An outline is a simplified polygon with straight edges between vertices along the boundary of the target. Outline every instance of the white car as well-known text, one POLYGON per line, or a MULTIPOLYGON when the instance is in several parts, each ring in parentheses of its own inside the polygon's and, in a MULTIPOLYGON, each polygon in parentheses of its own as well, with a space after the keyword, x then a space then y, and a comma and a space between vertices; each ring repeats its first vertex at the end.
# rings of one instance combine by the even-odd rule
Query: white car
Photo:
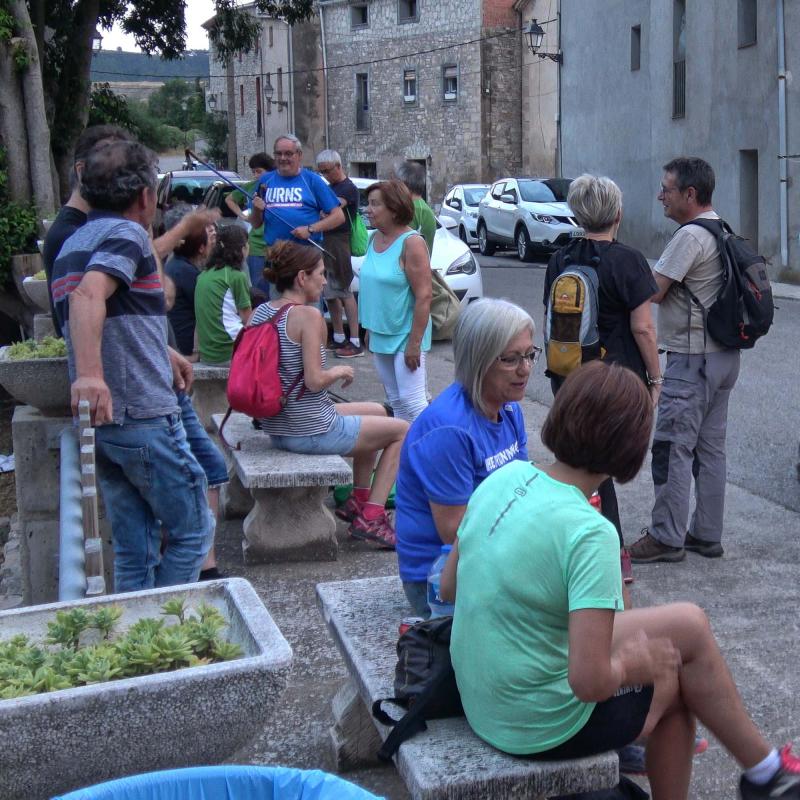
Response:
POLYGON ((478 244, 477 223, 480 202, 489 190, 490 186, 485 184, 460 184, 452 187, 445 195, 441 207, 440 216, 454 219, 457 224, 459 238, 467 244, 472 245, 478 244))
MULTIPOLYGON (((452 218, 439 216, 437 220, 437 227, 431 259, 431 265, 445 280, 464 306, 468 303, 483 297, 483 289, 480 265, 469 247, 451 232, 458 225, 452 218)), ((350 178, 359 190, 362 212, 366 205, 366 190, 376 180, 360 178, 350 178)), ((351 257, 355 277, 351 285, 351 291, 357 294, 360 269, 365 257, 351 257)))
POLYGON ((568 191, 571 180, 564 178, 504 178, 495 182, 486 196, 480 201, 477 228, 480 251, 482 255, 491 256, 497 247, 514 247, 521 261, 532 261, 537 253, 549 253, 565 245, 573 238, 585 236, 584 231, 577 223, 566 201, 568 191))

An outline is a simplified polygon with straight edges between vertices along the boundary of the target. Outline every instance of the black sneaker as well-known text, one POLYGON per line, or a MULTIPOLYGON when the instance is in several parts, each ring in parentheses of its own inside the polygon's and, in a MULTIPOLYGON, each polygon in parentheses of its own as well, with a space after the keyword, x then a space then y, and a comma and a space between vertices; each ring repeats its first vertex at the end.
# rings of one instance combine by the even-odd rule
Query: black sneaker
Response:
POLYGON ((707 558, 718 558, 724 555, 724 550, 722 546, 719 542, 714 542, 698 539, 687 533, 684 544, 684 549, 688 551, 695 552, 707 558))
POLYGON ((782 800, 800 800, 800 760, 791 754, 791 745, 787 745, 780 752, 781 765, 778 771, 768 783, 763 785, 754 784, 742 775, 739 787, 742 800, 767 800, 771 798, 778 798, 782 800))

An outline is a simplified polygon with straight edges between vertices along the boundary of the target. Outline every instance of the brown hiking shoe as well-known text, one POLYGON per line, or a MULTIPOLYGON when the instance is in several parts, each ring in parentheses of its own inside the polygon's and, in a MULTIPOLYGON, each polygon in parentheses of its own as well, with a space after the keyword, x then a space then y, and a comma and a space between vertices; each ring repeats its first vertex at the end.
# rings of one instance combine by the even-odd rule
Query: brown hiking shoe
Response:
POLYGON ((677 562, 684 560, 686 555, 684 547, 672 547, 661 543, 650 534, 648 528, 643 528, 641 538, 628 548, 632 563, 677 562))

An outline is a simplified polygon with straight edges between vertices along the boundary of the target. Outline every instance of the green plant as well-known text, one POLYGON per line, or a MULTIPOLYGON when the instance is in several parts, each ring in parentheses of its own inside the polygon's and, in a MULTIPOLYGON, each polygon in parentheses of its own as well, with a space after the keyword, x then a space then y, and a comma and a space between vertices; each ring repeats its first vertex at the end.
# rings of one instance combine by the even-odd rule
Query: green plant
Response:
POLYGON ((221 632, 228 623, 217 608, 203 603, 190 610, 182 598, 171 598, 163 604, 161 610, 163 617, 176 617, 179 624, 169 625, 164 618, 140 618, 122 635, 114 637, 114 630, 123 613, 121 608, 114 606, 100 608, 93 612, 80 608, 57 612, 54 619, 48 623, 46 640, 41 643, 32 642, 22 634, 0 641, 0 699, 9 699, 79 686, 209 664, 242 657, 240 646, 223 638, 221 632))
MULTIPOLYGON (((23 253, 36 252, 37 215, 32 204, 24 204, 11 201, 8 196, 6 165, 6 150, 0 146, 0 286, 6 282, 10 274, 12 256, 23 253)), ((0 26, 2 26, 2 18, 0 18, 0 26)))
POLYGON ((42 358, 56 358, 67 357, 66 346, 64 339, 47 336, 38 342, 33 339, 28 339, 14 344, 9 347, 6 356, 8 360, 24 360, 42 358))

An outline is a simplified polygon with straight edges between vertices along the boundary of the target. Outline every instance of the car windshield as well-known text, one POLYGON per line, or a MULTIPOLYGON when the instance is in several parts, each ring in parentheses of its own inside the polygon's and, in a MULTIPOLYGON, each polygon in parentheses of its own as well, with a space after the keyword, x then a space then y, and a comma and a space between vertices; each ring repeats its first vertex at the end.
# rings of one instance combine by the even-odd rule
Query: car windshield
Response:
POLYGON ((487 194, 489 186, 482 186, 484 187, 472 188, 464 188, 464 194, 466 205, 471 206, 478 206, 480 202, 487 194))
POLYGON ((520 190, 522 200, 529 202, 565 202, 571 181, 570 179, 562 178, 555 178, 543 180, 519 180, 518 183, 520 190))
POLYGON ((170 185, 169 200, 185 202, 194 205, 198 205, 202 202, 206 189, 217 179, 215 175, 208 178, 197 177, 197 178, 173 178, 170 185))

